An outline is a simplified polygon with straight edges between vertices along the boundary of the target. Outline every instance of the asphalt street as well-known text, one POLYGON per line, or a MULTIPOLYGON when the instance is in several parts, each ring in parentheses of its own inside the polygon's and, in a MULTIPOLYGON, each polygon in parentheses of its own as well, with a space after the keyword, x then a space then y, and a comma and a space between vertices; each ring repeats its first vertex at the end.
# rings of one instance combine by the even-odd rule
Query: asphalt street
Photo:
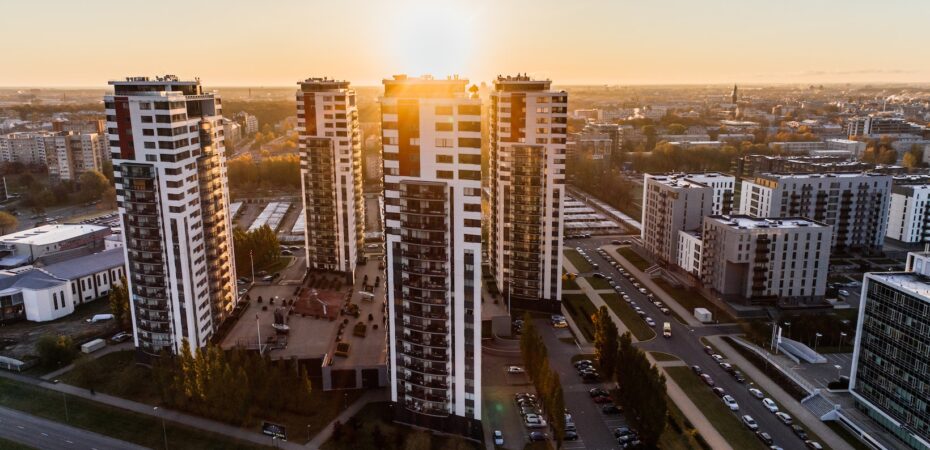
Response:
POLYGON ((722 388, 736 400, 740 407, 737 418, 747 413, 758 422, 760 430, 770 433, 776 444, 786 449, 801 449, 806 448, 801 440, 757 399, 748 392, 749 384, 740 384, 703 351, 704 346, 698 339, 702 336, 736 332, 732 326, 718 325, 691 327, 680 323, 672 317, 663 314, 628 280, 609 264, 609 261, 598 254, 595 250, 603 245, 609 244, 612 238, 579 239, 566 242, 566 248, 581 247, 600 267, 598 271, 613 278, 627 295, 651 317, 657 322, 657 338, 637 344, 643 350, 669 353, 684 361, 688 366, 699 365, 703 371, 711 376, 717 386, 722 388), (661 325, 665 320, 671 323, 672 337, 668 339, 661 337, 661 325))
POLYGON ((145 449, 140 446, 87 431, 6 408, 0 407, 0 437, 40 449, 55 450, 61 449, 74 450, 78 449, 103 450, 145 449))

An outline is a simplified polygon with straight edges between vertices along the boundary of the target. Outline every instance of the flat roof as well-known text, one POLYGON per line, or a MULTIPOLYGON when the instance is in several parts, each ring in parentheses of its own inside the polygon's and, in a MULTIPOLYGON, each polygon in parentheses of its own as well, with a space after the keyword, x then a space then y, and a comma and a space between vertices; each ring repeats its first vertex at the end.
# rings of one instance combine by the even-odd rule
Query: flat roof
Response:
POLYGON ((96 253, 75 258, 52 264, 43 268, 47 272, 59 278, 71 280, 87 276, 125 264, 125 257, 123 247, 111 249, 96 253))
POLYGON ((767 172, 759 175, 758 177, 772 179, 813 179, 836 178, 848 178, 871 177, 891 177, 891 175, 881 174, 866 172, 846 172, 824 173, 773 173, 767 172))
POLYGON ((926 298, 930 298, 930 277, 914 272, 875 272, 867 274, 867 278, 872 278, 877 280, 894 286, 901 291, 926 298))
POLYGON ((728 179, 735 180, 735 177, 712 172, 712 173, 679 174, 661 175, 657 175, 647 174, 648 177, 655 182, 671 187, 678 188, 706 188, 711 187, 704 183, 718 180, 722 181, 728 179))
POLYGON ((86 224, 60 224, 56 225, 46 225, 2 236, 0 236, 0 242, 10 244, 47 245, 83 236, 89 234, 109 229, 109 227, 86 224))
POLYGON ((799 217, 777 218, 761 218, 745 215, 717 215, 706 217, 705 220, 715 221, 734 228, 747 229, 790 229, 810 227, 811 228, 826 228, 830 226, 808 219, 799 217))

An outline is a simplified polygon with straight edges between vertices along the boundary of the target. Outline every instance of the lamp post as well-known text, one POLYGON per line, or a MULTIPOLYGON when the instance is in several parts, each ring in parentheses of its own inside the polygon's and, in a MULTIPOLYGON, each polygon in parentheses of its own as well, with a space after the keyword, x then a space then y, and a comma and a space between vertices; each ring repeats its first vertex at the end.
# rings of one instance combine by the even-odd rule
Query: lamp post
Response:
POLYGON ((161 419, 163 427, 163 431, 165 450, 168 450, 168 441, 167 437, 166 426, 164 417, 159 415, 158 412, 159 408, 156 406, 154 409, 155 414, 162 418, 161 419))
POLYGON ((840 365, 834 365, 834 366, 837 370, 837 380, 839 380, 841 376, 841 372, 842 366, 840 365))
POLYGON ((257 313, 256 315, 257 338, 257 341, 258 347, 261 357, 262 353, 261 339, 260 330, 260 323, 259 316, 257 313))
POLYGON ((252 284, 254 284, 255 280, 254 261, 253 255, 253 251, 251 249, 250 252, 250 259, 252 284))
POLYGON ((788 338, 791 339, 791 322, 789 321, 785 321, 784 324, 788 329, 788 338))
POLYGON ((62 395, 64 403, 64 409, 66 417, 66 422, 70 422, 69 415, 67 400, 67 395, 63 392, 62 391, 62 395))
POLYGON ((844 339, 847 335, 848 334, 844 332, 840 332, 839 337, 840 335, 839 348, 841 352, 844 339))
POLYGON ((307 425, 308 439, 308 445, 311 440, 311 425, 309 424, 307 425))
POLYGON ((819 338, 822 337, 822 334, 818 332, 819 333, 815 333, 814 350, 815 352, 816 350, 819 342, 819 338))

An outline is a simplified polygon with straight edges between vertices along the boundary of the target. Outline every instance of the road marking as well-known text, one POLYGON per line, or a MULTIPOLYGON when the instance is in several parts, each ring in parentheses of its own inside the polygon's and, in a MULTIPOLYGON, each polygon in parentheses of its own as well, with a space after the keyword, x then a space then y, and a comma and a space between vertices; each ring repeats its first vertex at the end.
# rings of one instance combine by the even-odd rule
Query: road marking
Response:
POLYGON ((18 425, 17 424, 17 428, 23 430, 21 429, 25 429, 25 427, 18 425))
POLYGON ((69 440, 65 440, 65 442, 69 444, 73 444, 73 442, 69 440))
POLYGON ((50 436, 46 433, 42 432, 41 435, 45 437, 46 437, 50 436))

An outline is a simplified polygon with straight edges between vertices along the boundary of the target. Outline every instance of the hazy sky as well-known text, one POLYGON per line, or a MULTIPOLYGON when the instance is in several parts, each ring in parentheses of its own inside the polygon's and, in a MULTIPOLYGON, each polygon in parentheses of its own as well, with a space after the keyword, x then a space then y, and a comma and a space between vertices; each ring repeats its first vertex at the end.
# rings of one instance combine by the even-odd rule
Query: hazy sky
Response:
POLYGON ((527 72, 563 84, 753 83, 902 82, 930 82, 927 36, 930 2, 926 0, 482 0, 465 1, 423 0, 227 0, 219 1, 191 0, 3 0, 0 16, 0 86, 103 86, 110 78, 171 73, 186 77, 199 76, 207 86, 290 85, 309 76, 328 76, 349 80, 358 85, 379 84, 381 79, 395 73, 447 75, 455 72, 476 81, 488 80, 499 73, 527 72))

